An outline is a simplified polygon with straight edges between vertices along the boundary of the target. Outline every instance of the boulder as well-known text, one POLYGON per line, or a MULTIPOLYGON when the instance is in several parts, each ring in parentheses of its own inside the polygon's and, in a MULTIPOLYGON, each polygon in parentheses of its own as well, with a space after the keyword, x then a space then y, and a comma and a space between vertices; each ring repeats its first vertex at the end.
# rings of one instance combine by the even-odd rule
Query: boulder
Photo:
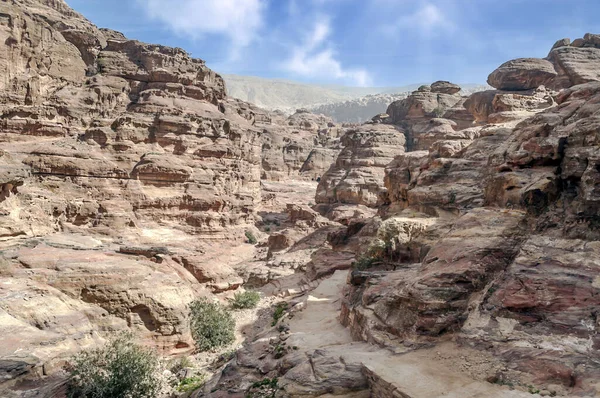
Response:
POLYGON ((552 86, 552 81, 558 74, 555 69, 553 64, 548 60, 533 58, 522 58, 506 62, 489 75, 487 82, 493 87, 500 90, 513 90, 517 91, 534 89, 540 86, 552 86))
POLYGON ((431 92, 438 93, 451 94, 449 95, 455 94, 461 91, 461 87, 460 86, 447 81, 437 81, 431 84, 431 92))

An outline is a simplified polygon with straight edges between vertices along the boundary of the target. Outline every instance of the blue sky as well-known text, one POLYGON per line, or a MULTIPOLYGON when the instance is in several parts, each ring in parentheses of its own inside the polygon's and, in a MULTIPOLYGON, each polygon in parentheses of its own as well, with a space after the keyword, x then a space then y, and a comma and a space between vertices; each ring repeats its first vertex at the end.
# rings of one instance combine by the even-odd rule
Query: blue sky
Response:
POLYGON ((600 1, 596 0, 66 0, 70 5, 97 25, 121 31, 132 39, 184 48, 194 56, 206 60, 208 65, 217 72, 356 86, 398 86, 446 79, 458 83, 484 83, 488 74, 505 61, 520 57, 545 57, 555 40, 565 37, 576 38, 587 32, 600 33, 600 1))

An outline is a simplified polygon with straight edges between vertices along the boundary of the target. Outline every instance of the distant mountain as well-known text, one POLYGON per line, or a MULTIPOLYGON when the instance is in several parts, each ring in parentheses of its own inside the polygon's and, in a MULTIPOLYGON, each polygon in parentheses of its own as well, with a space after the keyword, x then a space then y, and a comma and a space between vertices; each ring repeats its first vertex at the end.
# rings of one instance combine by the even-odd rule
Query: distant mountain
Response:
MULTIPOLYGON (((413 90, 403 92, 396 91, 395 94, 384 93, 371 95, 345 101, 322 105, 315 106, 307 108, 313 113, 325 115, 340 123, 362 123, 370 119, 375 115, 386 112, 389 105, 394 102, 406 98, 413 90)), ((462 88, 461 95, 469 95, 475 92, 490 89, 490 87, 485 85, 466 84, 461 86, 462 88)))
MULTIPOLYGON (((228 95, 270 110, 280 110, 289 114, 300 108, 307 108, 314 113, 321 113, 332 118, 337 122, 360 123, 365 121, 380 113, 385 112, 389 104, 405 97, 422 84, 417 84, 395 87, 352 87, 336 85, 327 85, 309 84, 280 79, 268 79, 250 76, 230 75, 223 75, 227 88, 228 95)), ((477 91, 488 89, 489 86, 473 84, 462 84, 464 95, 477 91)))
POLYGON ((370 119, 377 114, 384 113, 392 102, 406 98, 410 94, 410 90, 403 93, 393 94, 378 94, 370 95, 346 101, 316 106, 307 108, 313 113, 326 115, 330 117, 335 121, 341 123, 362 123, 370 119))
POLYGON ((308 108, 320 105, 343 102, 371 95, 386 93, 400 93, 415 90, 421 84, 416 84, 399 87, 351 87, 336 85, 325 85, 309 84, 279 79, 268 79, 248 76, 230 75, 223 75, 226 83, 228 95, 270 110, 280 110, 290 113, 299 108, 308 108))

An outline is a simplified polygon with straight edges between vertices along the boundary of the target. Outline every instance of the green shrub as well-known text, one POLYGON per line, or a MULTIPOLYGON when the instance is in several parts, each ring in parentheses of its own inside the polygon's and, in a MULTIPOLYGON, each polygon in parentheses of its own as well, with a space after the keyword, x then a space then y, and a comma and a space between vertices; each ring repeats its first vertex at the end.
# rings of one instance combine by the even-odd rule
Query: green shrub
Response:
POLYGON ((175 359, 169 362, 169 370, 175 375, 176 375, 181 371, 184 369, 188 368, 192 368, 194 365, 188 356, 176 359, 175 359))
POLYGON ((445 113, 446 112, 444 108, 442 107, 436 107, 432 112, 433 116, 434 116, 437 118, 441 118, 445 113))
POLYGON ((275 326, 279 320, 280 319, 282 318, 288 308, 288 303, 286 302, 281 302, 277 304, 274 311, 273 316, 272 326, 275 326))
POLYGON ((279 359, 286 355, 287 354, 287 350, 286 347, 280 344, 278 344, 275 348, 273 353, 275 359, 279 359))
POLYGON ((260 300, 260 293, 253 291, 247 291, 235 293, 231 306, 235 309, 248 309, 255 308, 258 304, 260 300))
POLYGON ((246 230, 245 235, 247 239, 247 242, 253 245, 257 244, 258 241, 257 240, 253 233, 251 231, 247 231, 246 230))
POLYGON ((197 376, 190 377, 182 379, 176 389, 179 392, 189 392, 194 391, 200 388, 205 384, 205 378, 202 374, 197 376))
POLYGON ((449 204, 454 204, 456 201, 457 195, 455 191, 450 191, 449 196, 449 204))
POLYGON ((230 344, 235 340, 234 332, 235 328, 235 322, 230 312, 224 307, 217 303, 210 302, 206 298, 202 298, 191 303, 190 308, 191 313, 190 318, 192 335, 199 351, 207 351, 230 344))
POLYGON ((352 268, 356 270, 363 271, 372 267, 373 267, 378 260, 377 258, 366 256, 361 256, 361 257, 352 263, 352 268))
POLYGON ((246 395, 246 398, 274 398, 278 390, 278 379, 276 378, 270 379, 266 378, 262 380, 257 382, 256 382, 251 386, 246 395))
POLYGON ((111 341, 101 348, 83 352, 74 357, 70 367, 70 376, 67 386, 67 398, 112 398, 116 397, 139 398, 152 398, 165 396, 170 393, 169 381, 164 374, 164 366, 154 351, 135 344, 130 334, 122 334, 111 341))

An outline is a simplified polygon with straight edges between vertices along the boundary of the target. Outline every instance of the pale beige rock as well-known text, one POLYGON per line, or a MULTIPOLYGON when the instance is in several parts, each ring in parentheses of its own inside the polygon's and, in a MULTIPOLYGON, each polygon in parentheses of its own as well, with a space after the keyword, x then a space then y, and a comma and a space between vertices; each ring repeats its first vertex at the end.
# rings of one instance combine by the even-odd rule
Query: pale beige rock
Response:
POLYGON ((368 124, 348 131, 342 139, 343 149, 335 163, 322 178, 317 189, 316 198, 316 203, 329 204, 341 203, 346 204, 359 204, 373 207, 378 203, 380 194, 384 191, 383 182, 384 168, 396 155, 405 152, 405 137, 402 130, 393 126, 378 124, 368 124))
POLYGON ((500 90, 525 90, 534 89, 542 85, 547 86, 551 86, 554 78, 558 75, 552 63, 546 60, 534 58, 522 58, 506 62, 496 69, 488 78, 488 84, 500 90))

